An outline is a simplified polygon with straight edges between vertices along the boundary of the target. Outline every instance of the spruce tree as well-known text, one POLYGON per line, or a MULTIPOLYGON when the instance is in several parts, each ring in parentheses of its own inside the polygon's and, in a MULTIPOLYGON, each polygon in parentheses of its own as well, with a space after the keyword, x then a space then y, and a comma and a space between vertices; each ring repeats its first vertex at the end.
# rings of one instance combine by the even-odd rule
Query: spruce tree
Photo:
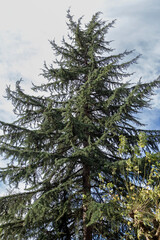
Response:
MULTIPOLYGON (((21 182, 26 183, 23 191, 9 194, 0 198, 0 236, 2 240, 21 239, 41 239, 45 240, 53 239, 62 240, 81 239, 85 240, 102 239, 105 231, 108 235, 107 239, 120 239, 123 230, 110 235, 112 227, 108 219, 102 224, 98 221, 94 223, 94 212, 102 201, 102 191, 99 187, 100 180, 97 174, 101 173, 106 183, 112 181, 111 167, 115 166, 117 173, 117 187, 122 184, 123 176, 118 170, 119 163, 124 160, 118 156, 119 136, 122 135, 126 137, 130 146, 137 142, 138 134, 143 125, 135 115, 145 107, 149 107, 154 88, 159 87, 160 83, 159 78, 149 83, 142 83, 132 84, 127 81, 133 75, 127 72, 128 67, 136 62, 138 57, 128 60, 132 51, 127 51, 114 55, 110 46, 110 41, 106 40, 106 34, 113 25, 114 21, 110 23, 100 20, 100 13, 96 13, 88 24, 84 26, 81 18, 76 22, 68 10, 68 42, 64 38, 60 47, 54 40, 50 42, 56 57, 55 61, 49 66, 45 64, 42 74, 47 82, 38 86, 34 84, 32 90, 39 93, 31 95, 25 93, 21 86, 21 81, 17 81, 15 91, 7 86, 7 98, 12 101, 17 119, 12 123, 0 122, 3 133, 0 138, 0 149, 5 159, 10 161, 6 168, 1 168, 0 179, 13 187, 17 188, 21 182), (87 224, 93 219, 93 224, 87 224)), ((146 130, 149 149, 157 149, 157 143, 159 139, 159 132, 146 130)), ((108 215, 115 217, 114 206, 108 204, 108 215)))

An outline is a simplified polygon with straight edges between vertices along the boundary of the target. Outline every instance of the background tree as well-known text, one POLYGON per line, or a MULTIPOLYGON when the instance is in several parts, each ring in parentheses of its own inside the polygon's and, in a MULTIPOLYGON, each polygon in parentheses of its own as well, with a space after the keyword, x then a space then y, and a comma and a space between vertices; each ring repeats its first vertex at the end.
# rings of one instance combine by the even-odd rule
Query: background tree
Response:
MULTIPOLYGON (((123 134, 128 140, 129 146, 134 145, 138 137, 139 127, 143 124, 134 116, 142 109, 149 106, 150 97, 153 93, 153 88, 160 85, 159 79, 148 83, 131 84, 124 80, 133 75, 126 72, 127 68, 132 64, 136 62, 138 57, 128 60, 128 56, 133 51, 125 51, 117 55, 111 54, 110 41, 105 40, 108 29, 112 27, 115 22, 107 23, 99 18, 99 13, 95 14, 89 23, 84 26, 81 17, 76 23, 68 10, 67 16, 68 20, 69 38, 68 42, 63 39, 62 46, 58 46, 54 40, 50 42, 57 59, 50 66, 44 65, 43 75, 47 82, 39 86, 33 86, 33 90, 39 92, 39 96, 26 94, 22 89, 18 80, 15 91, 7 87, 7 98, 12 101, 17 120, 11 123, 0 122, 0 126, 4 133, 0 139, 0 150, 4 157, 11 162, 5 168, 1 168, 0 175, 2 180, 17 188, 21 182, 25 182, 25 190, 19 193, 10 194, 0 198, 1 239, 67 239, 81 239, 85 240, 100 239, 104 232, 108 232, 108 239, 120 239, 124 231, 112 232, 112 226, 108 220, 102 225, 100 221, 89 224, 94 217, 98 204, 103 202, 103 193, 99 185, 98 173, 101 173, 106 184, 114 181, 112 170, 114 164, 116 171, 116 187, 123 187, 124 179, 119 169, 120 163, 124 161, 118 154, 119 142, 119 136, 123 134), (122 60, 127 57, 126 61, 122 60)), ((148 139, 147 146, 151 149, 157 149, 157 141, 159 141, 159 131, 146 131, 148 139)), ((115 207, 111 204, 107 204, 108 215, 115 215, 115 207)))
MULTIPOLYGON (((149 153, 146 149, 146 137, 144 133, 140 133, 139 138, 138 145, 132 146, 132 154, 128 156, 128 160, 125 161, 123 167, 121 165, 121 171, 124 177, 124 185, 120 188, 116 188, 116 184, 110 183, 105 185, 103 177, 100 173, 99 176, 101 183, 100 188, 105 191, 103 196, 104 200, 104 203, 99 204, 99 207, 101 214, 96 214, 94 215, 99 217, 96 219, 91 219, 91 223, 99 221, 102 223, 108 219, 108 212, 107 210, 108 202, 114 206, 116 213, 111 216, 109 220, 112 222, 112 231, 119 232, 123 226, 124 235, 124 239, 128 239, 160 240, 160 153, 149 153)), ((121 155, 125 154, 128 150, 127 139, 121 135, 120 140, 120 146, 119 151, 121 155)), ((107 231, 103 236, 108 236, 107 231)), ((95 209, 95 214, 97 210, 95 209)))

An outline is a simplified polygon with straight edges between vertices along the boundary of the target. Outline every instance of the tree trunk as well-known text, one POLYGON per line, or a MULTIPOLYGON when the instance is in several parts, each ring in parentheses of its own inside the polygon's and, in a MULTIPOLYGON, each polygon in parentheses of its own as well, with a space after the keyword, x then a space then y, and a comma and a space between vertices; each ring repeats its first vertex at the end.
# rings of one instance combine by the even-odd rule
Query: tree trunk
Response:
POLYGON ((88 196, 89 198, 91 194, 90 177, 90 167, 84 164, 83 167, 83 192, 84 196, 83 201, 83 240, 92 240, 92 227, 90 226, 87 227, 86 224, 87 226, 87 212, 89 203, 88 200, 88 196))

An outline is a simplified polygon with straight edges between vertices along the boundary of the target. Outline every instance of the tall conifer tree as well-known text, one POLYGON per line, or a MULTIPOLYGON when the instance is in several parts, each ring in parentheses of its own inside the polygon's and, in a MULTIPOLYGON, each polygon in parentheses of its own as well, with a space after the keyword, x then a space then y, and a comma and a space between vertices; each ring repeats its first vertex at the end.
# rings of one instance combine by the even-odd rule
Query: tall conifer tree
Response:
MULTIPOLYGON (((102 201, 99 186, 98 173, 102 173, 105 181, 112 182, 112 174, 109 167, 121 161, 117 154, 119 142, 119 136, 123 135, 127 138, 130 145, 135 144, 142 123, 136 118, 136 114, 145 107, 149 106, 151 96, 155 87, 159 87, 160 83, 159 79, 148 83, 139 82, 134 85, 124 80, 132 75, 126 71, 130 65, 136 62, 138 57, 126 61, 122 60, 133 52, 128 50, 114 56, 110 47, 110 41, 106 41, 106 35, 109 29, 113 26, 114 22, 107 23, 101 20, 97 12, 87 25, 83 26, 81 18, 76 23, 68 10, 68 16, 69 41, 62 40, 62 46, 58 46, 54 40, 50 42, 54 52, 57 58, 51 66, 44 65, 43 76, 47 79, 46 83, 39 86, 33 86, 33 90, 39 92, 40 96, 25 94, 20 85, 21 80, 17 82, 15 91, 7 87, 7 98, 12 101, 17 119, 12 123, 0 122, 0 126, 4 133, 0 138, 0 151, 6 159, 11 161, 6 168, 1 168, 0 175, 2 180, 17 188, 21 182, 25 183, 25 190, 19 193, 12 193, 0 198, 0 235, 2 240, 19 239, 41 239, 45 240, 53 239, 62 240, 81 239, 85 240, 100 239, 104 232, 110 232, 111 227, 108 221, 102 225, 98 222, 88 225, 89 220, 94 218, 94 209, 102 201), (44 90, 48 95, 42 94, 44 90)), ((148 147, 152 149, 158 149, 156 144, 159 139, 158 131, 145 131, 148 136, 148 147)), ((108 213, 114 215, 113 206, 108 205, 108 213)), ((121 184, 122 175, 117 173, 117 184, 121 184)), ((121 239, 116 232, 114 237, 109 239, 121 239)))

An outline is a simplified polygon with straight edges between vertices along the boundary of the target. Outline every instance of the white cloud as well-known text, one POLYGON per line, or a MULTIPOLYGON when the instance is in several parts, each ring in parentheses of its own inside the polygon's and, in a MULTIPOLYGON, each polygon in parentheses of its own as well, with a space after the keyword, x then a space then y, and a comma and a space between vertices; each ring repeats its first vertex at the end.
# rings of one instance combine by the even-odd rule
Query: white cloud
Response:
POLYGON ((4 1, 0 0, 1 7, 0 10, 0 81, 1 85, 0 92, 0 99, 1 103, 0 108, 0 116, 4 115, 4 110, 6 113, 6 118, 10 119, 10 112, 12 108, 10 104, 1 96, 6 94, 5 93, 6 84, 13 84, 22 77, 26 85, 24 89, 29 90, 32 82, 39 82, 43 80, 39 75, 45 59, 49 63, 51 63, 54 57, 48 40, 55 38, 57 42, 60 42, 63 36, 66 35, 67 30, 66 23, 66 17, 67 11, 71 6, 71 10, 77 19, 84 14, 86 19, 91 17, 93 13, 99 10, 105 1, 100 0, 95 2, 92 1, 64 0, 55 1, 51 0, 27 0, 29 1, 21 0, 16 0, 12 1, 8 0, 4 1))

